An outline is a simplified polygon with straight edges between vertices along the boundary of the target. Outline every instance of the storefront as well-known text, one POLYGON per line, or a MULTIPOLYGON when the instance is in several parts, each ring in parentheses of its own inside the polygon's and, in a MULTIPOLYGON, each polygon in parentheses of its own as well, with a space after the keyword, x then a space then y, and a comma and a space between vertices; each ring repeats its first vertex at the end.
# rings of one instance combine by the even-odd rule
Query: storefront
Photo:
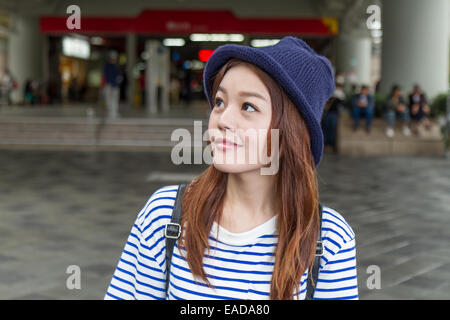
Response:
MULTIPOLYGON (((235 43, 255 46, 272 44, 285 35, 301 36, 319 53, 337 34, 337 20, 333 18, 243 18, 235 16, 230 10, 145 10, 135 17, 83 17, 83 27, 75 34, 66 28, 66 17, 40 17, 41 32, 61 43, 65 37, 83 36, 90 49, 89 57, 74 57, 61 52, 56 70, 54 65, 52 73, 58 72, 61 79, 61 96, 64 101, 67 97, 78 98, 84 101, 98 101, 102 80, 102 68, 108 51, 114 50, 120 54, 119 63, 123 71, 124 81, 121 97, 136 106, 148 106, 149 102, 146 97, 147 92, 166 92, 171 104, 203 99, 202 76, 203 67, 208 58, 217 47, 226 43, 235 43), (161 76, 161 69, 150 85, 148 80, 153 78, 148 74, 159 68, 149 63, 150 55, 147 44, 155 39, 162 45, 156 52, 165 51, 170 60, 164 67, 168 76, 161 76), (71 95, 71 82, 73 87, 84 88, 81 95, 71 95), (157 88, 148 88, 149 85, 157 88)), ((163 99, 157 98, 155 103, 162 103, 163 99)), ((50 51, 49 59, 55 54, 50 51)), ((56 48, 54 44, 49 48, 56 48)))

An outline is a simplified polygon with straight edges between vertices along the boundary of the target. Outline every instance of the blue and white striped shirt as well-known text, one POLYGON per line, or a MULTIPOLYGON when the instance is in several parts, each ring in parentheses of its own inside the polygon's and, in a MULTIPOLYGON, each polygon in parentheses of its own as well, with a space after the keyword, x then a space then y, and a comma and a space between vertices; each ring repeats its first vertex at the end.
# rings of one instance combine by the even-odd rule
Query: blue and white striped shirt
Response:
MULTIPOLYGON (((138 215, 124 248, 104 299, 186 299, 190 300, 207 299, 255 299, 260 300, 269 299, 270 283, 275 261, 274 255, 277 243, 276 216, 249 231, 242 233, 233 233, 214 223, 209 237, 210 253, 205 252, 203 263, 208 278, 214 288, 208 287, 202 280, 194 278, 186 261, 175 245, 171 265, 168 296, 165 291, 166 273, 165 244, 164 227, 170 220, 178 188, 178 184, 159 188, 149 199, 138 215)), ((353 230, 339 213, 329 207, 323 206, 322 225, 322 236, 324 252, 320 260, 320 266, 317 284, 313 299, 358 299, 355 238, 353 230)), ((300 278, 300 294, 293 293, 293 299, 305 299, 308 270, 300 278)))

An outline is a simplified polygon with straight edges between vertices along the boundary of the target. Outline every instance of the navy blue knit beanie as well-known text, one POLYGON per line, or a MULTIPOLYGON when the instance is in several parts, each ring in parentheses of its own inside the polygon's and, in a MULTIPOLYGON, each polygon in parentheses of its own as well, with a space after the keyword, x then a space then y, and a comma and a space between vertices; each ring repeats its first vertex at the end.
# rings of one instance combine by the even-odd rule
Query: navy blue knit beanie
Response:
POLYGON ((323 149, 323 135, 321 127, 321 119, 325 103, 332 95, 335 89, 333 68, 327 58, 318 54, 301 39, 291 36, 285 36, 276 45, 255 48, 248 46, 233 44, 222 45, 216 49, 207 62, 203 71, 203 83, 205 94, 212 109, 213 105, 211 95, 213 80, 220 68, 231 58, 238 58, 256 65, 273 77, 285 91, 296 106, 308 126, 311 142, 311 150, 317 168, 321 160, 323 149))

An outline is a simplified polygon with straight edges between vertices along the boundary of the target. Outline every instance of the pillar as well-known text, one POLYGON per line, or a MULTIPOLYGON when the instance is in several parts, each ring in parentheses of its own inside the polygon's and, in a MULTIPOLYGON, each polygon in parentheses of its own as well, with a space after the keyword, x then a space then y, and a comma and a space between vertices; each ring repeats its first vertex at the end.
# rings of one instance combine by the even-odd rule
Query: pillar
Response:
POLYGON ((43 80, 43 65, 42 61, 43 45, 43 37, 39 31, 39 17, 14 16, 14 30, 9 34, 8 41, 7 62, 8 68, 12 75, 18 83, 18 88, 12 92, 11 98, 13 103, 23 102, 23 94, 25 83, 27 79, 35 79, 41 81, 43 80))
POLYGON ((346 90, 353 82, 358 85, 371 85, 371 69, 372 43, 370 37, 355 32, 348 34, 340 34, 337 40, 337 51, 336 72, 343 72, 346 76, 346 90))
POLYGON ((449 73, 449 22, 450 0, 435 0, 431 1, 413 0, 390 0, 383 2, 381 19, 383 32, 381 77, 380 90, 383 94, 388 94, 393 84, 399 84, 407 94, 415 83, 420 84, 430 103, 436 94, 448 91, 449 73))
POLYGON ((154 40, 148 40, 146 43, 146 50, 148 53, 148 58, 146 62, 146 66, 145 70, 146 76, 146 92, 145 96, 146 100, 145 103, 148 113, 152 114, 156 114, 158 112, 157 97, 158 75, 158 64, 156 60, 157 53, 157 49, 159 45, 159 42, 154 40))

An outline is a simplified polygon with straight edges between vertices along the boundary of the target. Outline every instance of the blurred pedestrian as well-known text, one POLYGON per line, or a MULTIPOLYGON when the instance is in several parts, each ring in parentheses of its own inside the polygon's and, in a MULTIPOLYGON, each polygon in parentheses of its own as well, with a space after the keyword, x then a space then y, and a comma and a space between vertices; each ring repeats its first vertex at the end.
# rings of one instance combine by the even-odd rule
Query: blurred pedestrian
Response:
POLYGON ((9 105, 11 104, 11 100, 10 95, 13 90, 17 88, 17 83, 13 77, 8 69, 6 69, 3 75, 0 80, 0 100, 2 105, 9 105))
POLYGON ((173 76, 170 82, 170 89, 171 103, 176 104, 180 103, 179 102, 180 88, 180 83, 178 79, 174 77, 173 76))
POLYGON ((40 85, 40 103, 43 105, 47 105, 50 101, 50 99, 48 93, 48 83, 46 83, 42 82, 40 85))
POLYGON ((406 136, 410 136, 409 121, 410 123, 410 112, 403 95, 402 88, 398 85, 393 85, 391 92, 387 99, 386 104, 386 110, 385 114, 387 123, 386 135, 390 138, 394 136, 394 128, 396 119, 399 118, 403 121, 403 134, 406 136))
POLYGON ((25 83, 24 92, 24 104, 26 105, 30 105, 34 103, 34 95, 32 87, 32 81, 31 79, 27 79, 25 83))
POLYGON ((369 93, 369 89, 367 85, 362 85, 359 93, 354 95, 353 96, 351 102, 354 124, 353 128, 355 132, 359 127, 359 123, 361 115, 365 115, 365 128, 367 133, 370 133, 372 118, 373 120, 374 108, 374 100, 373 96, 369 93))
POLYGON ((119 89, 120 83, 122 79, 121 72, 120 68, 117 63, 117 53, 113 51, 109 53, 108 60, 103 69, 103 75, 105 83, 105 100, 107 108, 108 118, 113 119, 119 117, 119 111, 118 113, 119 105, 119 89))
POLYGON ((76 77, 72 77, 69 84, 68 93, 69 102, 73 102, 78 101, 78 90, 79 92, 78 85, 78 81, 76 77))
POLYGON ((122 80, 120 84, 120 101, 127 101, 127 93, 128 83, 128 79, 125 66, 122 66, 121 69, 122 80))
POLYGON ((143 70, 141 70, 139 80, 139 87, 141 95, 141 105, 144 106, 146 105, 146 73, 145 69, 143 70))
POLYGON ((41 86, 39 81, 35 79, 31 81, 31 88, 33 95, 33 104, 40 104, 41 100, 40 86, 41 86))
POLYGON ((192 100, 192 82, 191 84, 192 78, 192 73, 190 69, 187 69, 186 72, 184 81, 185 80, 184 84, 185 88, 185 98, 186 106, 189 106, 192 100))
POLYGON ((331 99, 327 103, 324 108, 324 115, 322 121, 322 126, 324 134, 324 145, 326 150, 330 149, 335 152, 337 151, 337 146, 336 142, 338 121, 341 110, 345 109, 345 104, 346 96, 344 90, 344 86, 342 83, 336 82, 336 88, 331 99))

